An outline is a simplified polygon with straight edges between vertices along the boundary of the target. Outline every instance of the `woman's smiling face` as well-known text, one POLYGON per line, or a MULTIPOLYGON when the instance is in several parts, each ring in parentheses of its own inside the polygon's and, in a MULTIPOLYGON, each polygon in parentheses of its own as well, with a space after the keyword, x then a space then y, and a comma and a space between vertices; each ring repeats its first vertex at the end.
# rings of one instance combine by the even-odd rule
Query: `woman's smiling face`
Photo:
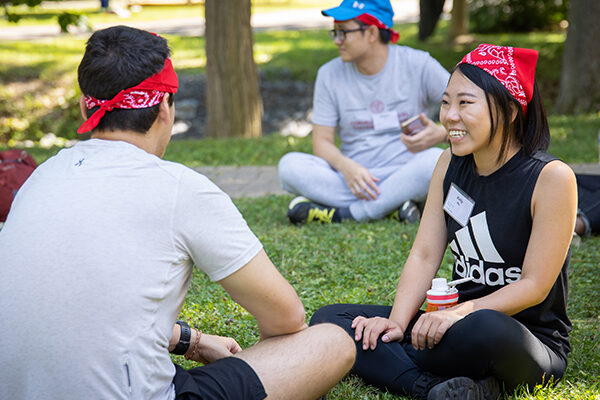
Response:
MULTIPOLYGON (((496 134, 490 143, 491 125, 490 108, 484 91, 463 75, 460 71, 456 70, 452 75, 442 99, 440 111, 440 120, 448 133, 453 154, 460 156, 471 154, 482 155, 493 154, 497 157, 501 145, 502 135, 496 134)), ((496 124, 495 128, 498 133, 502 132, 502 125, 496 124)), ((494 113, 493 104, 491 104, 492 113, 494 113)))

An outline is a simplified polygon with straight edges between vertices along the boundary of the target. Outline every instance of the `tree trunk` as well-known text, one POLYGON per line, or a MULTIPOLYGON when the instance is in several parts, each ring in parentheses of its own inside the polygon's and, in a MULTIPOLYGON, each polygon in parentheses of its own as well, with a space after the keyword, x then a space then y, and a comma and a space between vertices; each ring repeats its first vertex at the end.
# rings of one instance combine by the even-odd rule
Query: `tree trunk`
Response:
POLYGON ((251 0, 205 0, 206 35, 206 93, 207 121, 205 130, 208 137, 259 137, 262 133, 261 120, 263 108, 259 90, 259 80, 253 56, 253 39, 250 21, 251 11, 251 0))
POLYGON ((424 41, 433 34, 441 14, 442 13, 445 0, 420 0, 419 4, 420 8, 419 27, 418 36, 419 40, 424 41))
POLYGON ((569 8, 569 24, 563 56, 560 87, 556 102, 555 111, 559 113, 580 113, 600 110, 600 47, 596 41, 600 36, 600 0, 571 0, 569 8))
POLYGON ((466 0, 453 0, 452 12, 451 13, 450 36, 450 41, 454 41, 459 36, 467 34, 468 26, 468 10, 466 0))

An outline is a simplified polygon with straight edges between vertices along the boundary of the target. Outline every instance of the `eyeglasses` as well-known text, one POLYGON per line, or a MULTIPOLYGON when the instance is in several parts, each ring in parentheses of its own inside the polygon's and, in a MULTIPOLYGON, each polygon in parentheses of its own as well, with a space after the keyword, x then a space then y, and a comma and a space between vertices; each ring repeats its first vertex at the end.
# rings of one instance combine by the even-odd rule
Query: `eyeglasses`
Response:
POLYGON ((345 41, 347 33, 355 32, 356 31, 362 31, 364 30, 366 26, 360 26, 359 28, 351 29, 333 29, 328 31, 331 38, 331 39, 335 40, 336 38, 341 41, 345 41))

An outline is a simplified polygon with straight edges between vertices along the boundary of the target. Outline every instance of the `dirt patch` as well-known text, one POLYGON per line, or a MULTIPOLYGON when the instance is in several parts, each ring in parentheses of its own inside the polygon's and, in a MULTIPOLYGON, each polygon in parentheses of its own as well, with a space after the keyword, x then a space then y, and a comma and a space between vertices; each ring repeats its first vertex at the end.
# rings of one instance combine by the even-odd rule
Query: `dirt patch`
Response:
MULTIPOLYGON (((263 134, 269 134, 275 132, 288 132, 294 134, 293 129, 305 131, 310 123, 310 118, 312 107, 313 88, 314 84, 310 82, 297 81, 286 77, 284 72, 274 77, 261 77, 260 90, 263 101, 263 107, 264 111, 262 120, 263 134)), ((204 75, 197 74, 179 76, 180 87, 176 96, 176 122, 174 138, 200 138, 204 136, 204 129, 206 117, 205 97, 206 80, 204 75)))

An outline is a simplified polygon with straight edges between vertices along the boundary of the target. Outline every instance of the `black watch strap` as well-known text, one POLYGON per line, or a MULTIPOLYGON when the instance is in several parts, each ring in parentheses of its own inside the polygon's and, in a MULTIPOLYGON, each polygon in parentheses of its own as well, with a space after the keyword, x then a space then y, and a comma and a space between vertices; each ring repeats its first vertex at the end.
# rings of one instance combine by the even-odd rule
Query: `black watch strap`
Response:
POLYGON ((177 355, 184 355, 187 351, 189 349, 191 336, 191 330, 188 324, 184 321, 179 321, 175 322, 181 327, 181 332, 179 340, 176 346, 171 353, 177 355))

